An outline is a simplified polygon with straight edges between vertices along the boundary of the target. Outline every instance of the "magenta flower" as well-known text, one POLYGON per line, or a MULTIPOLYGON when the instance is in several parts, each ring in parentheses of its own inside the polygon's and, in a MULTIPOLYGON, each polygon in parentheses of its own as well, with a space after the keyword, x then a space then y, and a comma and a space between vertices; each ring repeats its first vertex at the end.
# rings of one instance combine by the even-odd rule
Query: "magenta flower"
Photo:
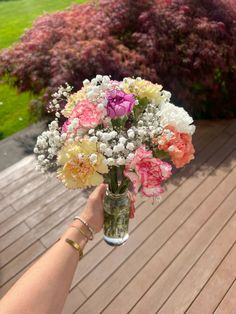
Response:
POLYGON ((113 90, 108 94, 107 113, 110 118, 116 118, 124 116, 130 113, 132 110, 135 104, 135 98, 133 94, 127 94, 122 91, 118 90, 113 90))

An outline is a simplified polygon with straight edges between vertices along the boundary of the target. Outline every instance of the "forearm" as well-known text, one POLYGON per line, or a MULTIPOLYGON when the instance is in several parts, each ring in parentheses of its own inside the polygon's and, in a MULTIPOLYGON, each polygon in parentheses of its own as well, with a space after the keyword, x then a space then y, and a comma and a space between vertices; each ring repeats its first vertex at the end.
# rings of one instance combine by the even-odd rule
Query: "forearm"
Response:
MULTIPOLYGON (((82 235, 74 228, 69 228, 58 242, 35 263, 21 278, 2 300, 0 306, 2 314, 11 314, 19 313, 42 314, 47 313, 54 314, 61 313, 72 281, 73 276, 79 260, 79 252, 72 248, 69 244, 65 242, 65 237, 73 240, 80 244, 81 248, 83 249, 86 243, 86 238, 82 235)), ((79 227, 79 222, 76 223, 79 227)))

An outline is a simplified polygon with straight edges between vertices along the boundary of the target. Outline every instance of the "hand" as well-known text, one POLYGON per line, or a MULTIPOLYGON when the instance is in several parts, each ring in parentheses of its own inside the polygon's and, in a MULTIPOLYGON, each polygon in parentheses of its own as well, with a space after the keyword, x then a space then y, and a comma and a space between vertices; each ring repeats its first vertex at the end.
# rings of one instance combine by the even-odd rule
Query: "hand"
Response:
POLYGON ((90 195, 84 210, 83 211, 80 216, 82 218, 91 226, 95 232, 99 232, 102 229, 104 220, 103 199, 104 201, 105 193, 107 188, 105 184, 100 184, 90 195))

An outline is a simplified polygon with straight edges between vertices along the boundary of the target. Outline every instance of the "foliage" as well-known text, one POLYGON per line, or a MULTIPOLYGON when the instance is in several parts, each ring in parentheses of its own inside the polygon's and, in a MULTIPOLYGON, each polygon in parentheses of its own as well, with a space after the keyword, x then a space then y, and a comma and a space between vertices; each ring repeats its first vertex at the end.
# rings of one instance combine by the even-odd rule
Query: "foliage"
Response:
POLYGON ((45 101, 49 99, 51 94, 61 84, 67 82, 72 85, 78 90, 86 77, 91 78, 97 74, 110 74, 114 78, 119 80, 126 76, 140 76, 153 81, 162 83, 166 89, 171 90, 177 104, 182 105, 192 114, 196 117, 231 117, 236 115, 235 97, 236 67, 236 6, 233 1, 213 0, 164 0, 160 1, 148 0, 101 0, 86 5, 76 6, 68 10, 41 17, 36 21, 31 29, 27 31, 18 44, 2 53, 0 59, 0 71, 2 75, 8 74, 15 79, 14 83, 21 91, 30 90, 36 93, 43 92, 45 101))
MULTIPOLYGON (((83 1, 79 0, 59 0, 55 1, 47 0, 18 0, 16 1, 0 1, 0 49, 8 47, 13 43, 18 40, 23 31, 28 27, 31 27, 33 20, 40 15, 44 13, 62 9, 68 6, 72 3, 79 3, 83 1)), ((27 92, 19 94, 16 89, 7 84, 3 84, 0 80, 0 140, 26 127, 35 120, 35 114, 38 114, 40 110, 39 101, 37 101, 37 106, 33 100, 31 107, 34 114, 32 119, 32 115, 29 111, 29 103, 34 96, 27 92)))

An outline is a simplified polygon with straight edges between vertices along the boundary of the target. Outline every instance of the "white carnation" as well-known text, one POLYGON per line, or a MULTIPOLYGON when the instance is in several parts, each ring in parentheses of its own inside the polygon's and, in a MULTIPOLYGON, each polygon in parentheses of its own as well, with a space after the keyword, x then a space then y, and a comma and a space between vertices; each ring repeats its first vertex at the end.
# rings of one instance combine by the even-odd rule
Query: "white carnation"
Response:
POLYGON ((195 126, 190 124, 194 123, 192 118, 182 107, 178 107, 170 103, 162 103, 160 107, 160 113, 159 111, 161 127, 164 127, 168 125, 170 125, 176 128, 176 130, 182 133, 188 133, 192 135, 195 131, 195 126))

